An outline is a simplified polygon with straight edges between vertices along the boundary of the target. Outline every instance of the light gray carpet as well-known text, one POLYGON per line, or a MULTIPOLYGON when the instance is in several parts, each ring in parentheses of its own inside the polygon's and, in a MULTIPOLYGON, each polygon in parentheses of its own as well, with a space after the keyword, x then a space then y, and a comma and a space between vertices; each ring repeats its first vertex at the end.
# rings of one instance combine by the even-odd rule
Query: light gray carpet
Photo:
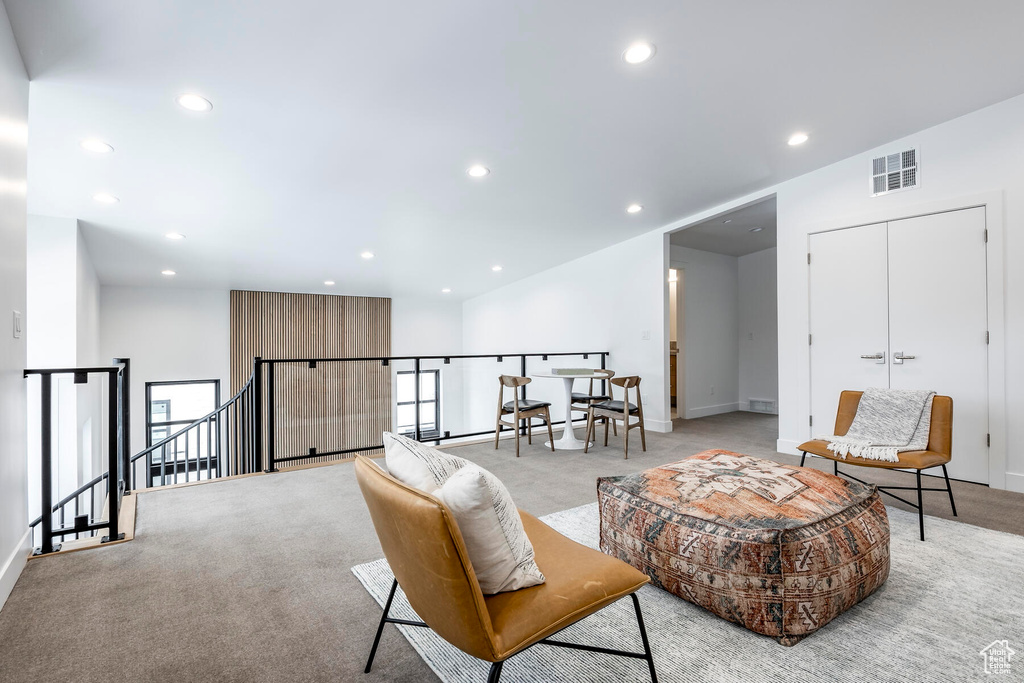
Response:
MULTIPOLYGON (((660 589, 647 585, 638 594, 661 681, 750 683, 822 680, 855 683, 866 681, 901 681, 962 682, 986 679, 980 651, 996 639, 1010 639, 1013 647, 1024 632, 1024 565, 1024 538, 937 519, 927 519, 930 537, 926 543, 917 542, 917 515, 890 508, 892 564, 889 580, 876 593, 793 647, 783 647, 773 639, 747 631, 660 589)), ((558 683, 647 680, 646 662, 537 645, 507 662, 502 674, 504 680, 558 683)), ((630 600, 622 600, 560 633, 560 640, 635 651, 643 651, 630 600)), ((486 680, 489 664, 464 654, 425 628, 386 626, 400 629, 444 683, 475 683, 486 680)), ((596 503, 545 516, 544 521, 578 542, 597 548, 599 519, 596 503)), ((386 599, 393 577, 384 559, 354 567, 353 572, 381 606, 386 599)), ((396 618, 418 619, 401 593, 395 599, 396 618)))
MULTIPOLYGON (((188 681, 276 683, 287 681, 437 681, 436 677, 398 631, 387 629, 372 674, 361 674, 381 610, 349 570, 352 566, 381 558, 382 554, 349 463, 332 466, 140 494, 136 541, 30 562, 0 613, 0 680, 4 683, 68 681, 181 683, 188 681)), ((479 463, 504 480, 518 505, 538 516, 596 501, 596 477, 636 472, 716 446, 794 464, 797 459, 774 452, 778 421, 773 416, 735 413, 677 422, 674 434, 648 434, 648 453, 637 450, 625 461, 618 441, 590 452, 552 453, 537 441, 515 459, 511 443, 503 442, 498 452, 488 443, 454 448, 454 452, 479 463)), ((955 486, 962 522, 1024 532, 1024 495, 965 484, 955 486)), ((942 493, 925 500, 935 514, 949 514, 942 493)))

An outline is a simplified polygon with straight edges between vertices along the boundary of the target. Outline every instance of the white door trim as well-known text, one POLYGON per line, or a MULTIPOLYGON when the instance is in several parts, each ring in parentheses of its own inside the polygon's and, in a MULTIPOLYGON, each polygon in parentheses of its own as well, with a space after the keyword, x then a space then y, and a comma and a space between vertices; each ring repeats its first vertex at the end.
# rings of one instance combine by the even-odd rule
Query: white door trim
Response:
MULTIPOLYGON (((906 207, 883 209, 802 225, 807 250, 812 234, 977 207, 984 207, 988 234, 988 261, 987 270, 989 341, 988 385, 989 389, 989 432, 992 438, 989 453, 989 487, 1003 489, 1011 482, 1011 488, 1024 490, 1024 474, 1007 473, 1006 347, 1005 340, 1006 315, 1005 310, 1005 230, 1004 191, 1000 189, 987 192, 934 201, 906 207)), ((809 408, 810 387, 810 374, 808 370, 803 403, 809 408)), ((805 368, 810 366, 810 347, 804 349, 805 368)), ((810 335, 809 305, 810 307, 809 279, 807 283, 808 331, 810 335)), ((808 438, 813 437, 808 426, 808 438)))

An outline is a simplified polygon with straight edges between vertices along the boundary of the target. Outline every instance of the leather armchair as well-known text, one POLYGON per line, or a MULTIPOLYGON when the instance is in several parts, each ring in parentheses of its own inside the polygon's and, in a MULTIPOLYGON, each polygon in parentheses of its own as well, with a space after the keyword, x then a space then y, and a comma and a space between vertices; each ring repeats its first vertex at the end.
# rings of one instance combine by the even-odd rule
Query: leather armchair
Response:
POLYGON ((498 682, 503 662, 537 643, 613 654, 647 660, 652 682, 658 681, 636 592, 649 578, 624 562, 570 540, 527 513, 519 511, 526 531, 534 547, 536 562, 547 579, 544 584, 514 591, 485 596, 479 587, 459 527, 446 506, 435 497, 399 482, 365 457, 358 456, 355 465, 356 476, 385 555, 395 577, 365 669, 369 673, 385 623, 397 623, 430 628, 447 641, 468 654, 492 663, 488 681, 498 682), (549 640, 551 635, 628 595, 632 598, 645 653, 626 652, 549 640), (399 584, 422 623, 389 618, 391 603, 399 584))
MULTIPOLYGON (((800 465, 803 466, 808 454, 829 459, 834 462, 834 473, 862 483, 868 483, 838 470, 839 463, 875 468, 898 470, 913 470, 916 474, 916 487, 877 486, 878 490, 918 510, 921 541, 925 540, 922 491, 944 491, 948 493, 953 515, 957 514, 946 466, 952 456, 952 426, 953 402, 950 397, 936 395, 933 399, 927 450, 898 453, 898 461, 894 462, 861 458, 853 456, 840 457, 827 449, 828 442, 820 439, 806 442, 799 446, 802 456, 800 465), (921 471, 941 466, 946 485, 944 489, 922 488, 921 471), (917 490, 917 504, 892 493, 891 490, 917 490)), ((845 435, 853 422, 863 391, 841 391, 834 433, 840 436, 845 435)))

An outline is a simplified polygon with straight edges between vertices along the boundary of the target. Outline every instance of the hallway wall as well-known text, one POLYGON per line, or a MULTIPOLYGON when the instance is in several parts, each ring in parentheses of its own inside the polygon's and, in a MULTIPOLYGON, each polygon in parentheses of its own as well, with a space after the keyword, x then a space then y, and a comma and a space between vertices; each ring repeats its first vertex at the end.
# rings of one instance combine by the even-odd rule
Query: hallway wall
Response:
POLYGON ((28 80, 5 9, 0 4, 0 182, 3 186, 0 190, 0 607, 5 602, 27 560, 28 548, 25 381, 22 376, 27 357, 27 329, 23 316, 21 336, 15 337, 12 322, 15 310, 24 316, 26 309, 26 224, 28 80))

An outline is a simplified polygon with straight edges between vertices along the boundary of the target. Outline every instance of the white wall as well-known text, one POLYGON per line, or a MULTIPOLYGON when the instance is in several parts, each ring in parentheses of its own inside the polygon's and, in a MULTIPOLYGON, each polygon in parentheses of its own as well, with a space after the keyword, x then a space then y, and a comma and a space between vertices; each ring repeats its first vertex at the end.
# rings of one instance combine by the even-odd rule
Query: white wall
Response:
MULTIPOLYGON (((1024 271, 1013 266, 1024 261, 1024 117, 1024 95, 1012 99, 899 140, 783 184, 777 188, 779 233, 780 448, 790 450, 808 435, 808 382, 806 245, 808 232, 978 203, 982 193, 996 193, 986 217, 991 234, 990 254, 1003 243, 1005 250, 1001 261, 990 262, 990 271, 1005 272, 1003 284, 989 297, 1003 295, 1003 311, 990 316, 989 325, 996 333, 1005 329, 1005 349, 1024 349, 1024 271), (917 146, 920 150, 920 188, 875 198, 868 197, 867 175, 872 155, 917 146)), ((1007 445, 1006 487, 1024 492, 1024 421, 1009 419, 1005 429, 993 429, 993 453, 1007 445)), ((990 363, 1005 364, 1006 416, 1024 415, 1024 355, 1017 352, 1006 353, 998 343, 990 349, 990 363)))
MULTIPOLYGON (((98 336, 99 283, 76 219, 29 215, 27 221, 27 301, 26 322, 28 329, 27 360, 29 367, 66 368, 98 365, 98 336)), ((61 498, 107 469, 103 448, 104 396, 104 378, 98 375, 90 377, 88 384, 76 385, 70 375, 56 375, 53 379, 54 410, 52 414, 54 429, 53 447, 54 497, 61 498)), ((40 514, 39 484, 40 472, 40 378, 27 379, 29 514, 32 519, 40 514)))
MULTIPOLYGON (((450 299, 397 297, 392 299, 392 356, 462 354, 462 303, 450 299)), ((420 365, 424 369, 440 369, 441 430, 457 434, 467 431, 464 413, 464 363, 457 360, 447 365, 440 361, 425 361, 420 365)), ((393 367, 396 372, 392 374, 393 396, 396 396, 397 371, 414 369, 410 362, 396 362, 393 367)), ((393 424, 397 427, 397 408, 393 417, 393 424)))
POLYGON ((77 359, 76 317, 77 313, 78 265, 77 247, 78 241, 77 219, 32 215, 27 218, 27 323, 31 329, 31 337, 27 348, 28 362, 31 367, 74 367, 77 359))
POLYGON ((738 257, 737 262, 738 267, 739 345, 739 408, 747 411, 749 399, 762 399, 778 402, 778 356, 777 249, 773 248, 738 257))
POLYGON ((201 379, 221 379, 221 400, 230 399, 230 299, 228 290, 201 290, 158 288, 135 288, 102 286, 100 297, 100 355, 104 358, 129 358, 131 362, 131 436, 133 454, 145 448, 145 383, 155 381, 201 379))
MULTIPOLYGON (((113 358, 102 358, 99 354, 99 325, 100 285, 92 259, 80 229, 76 228, 76 282, 75 323, 76 367, 110 365, 113 358)), ((105 392, 101 387, 101 378, 96 376, 88 384, 79 387, 77 393, 77 434, 81 481, 88 481, 107 469, 107 458, 102 449, 106 415, 104 398, 105 392)))
POLYGON ((677 246, 671 246, 670 265, 682 271, 684 321, 682 351, 685 381, 684 417, 689 419, 739 410, 739 354, 738 261, 736 257, 677 246))
MULTIPOLYGON (((642 379, 645 419, 648 430, 671 431, 666 378, 668 369, 667 258, 664 235, 651 232, 515 282, 466 301, 463 307, 464 349, 466 353, 589 351, 611 351, 607 364, 620 375, 639 375, 642 379), (587 284, 597 280, 604 284, 599 287, 587 284)), ((519 374, 518 361, 482 370, 466 390, 467 415, 471 424, 493 426, 498 373, 519 374)), ((530 386, 530 397, 553 401, 553 420, 564 419, 564 393, 558 380, 536 379, 530 386)), ((600 361, 594 355, 586 363, 578 357, 536 365, 537 369, 554 365, 585 368, 600 361)))
MULTIPOLYGON (((102 286, 100 301, 100 357, 106 362, 115 357, 131 358, 132 381, 132 453, 145 449, 145 382, 193 379, 221 379, 221 401, 230 399, 230 290, 197 290, 162 288, 137 288, 102 286)), ((435 355, 460 353, 462 345, 462 304, 446 300, 397 298, 392 300, 392 355, 435 355)), ((459 376, 450 373, 442 385, 443 408, 447 417, 444 428, 454 431, 461 429, 462 402, 459 376)))
POLYGON ((27 361, 26 334, 15 340, 12 330, 13 311, 26 312, 26 206, 25 193, 27 174, 26 156, 28 100, 28 79, 5 11, 0 5, 0 606, 5 602, 25 563, 28 551, 25 384, 22 373, 27 361))
POLYGON ((392 356, 459 354, 462 348, 462 302, 429 298, 417 299, 405 297, 392 298, 392 356))

